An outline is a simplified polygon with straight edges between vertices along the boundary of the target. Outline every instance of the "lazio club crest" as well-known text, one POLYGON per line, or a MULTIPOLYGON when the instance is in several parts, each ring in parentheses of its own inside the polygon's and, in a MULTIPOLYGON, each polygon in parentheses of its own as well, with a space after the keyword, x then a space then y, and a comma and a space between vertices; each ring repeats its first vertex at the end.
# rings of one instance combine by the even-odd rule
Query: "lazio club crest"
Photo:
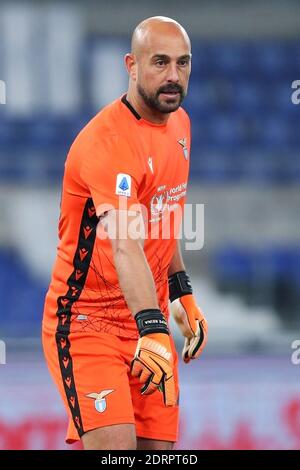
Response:
POLYGON ((86 396, 95 400, 94 405, 95 403, 95 408, 98 412, 102 413, 106 410, 107 406, 106 399, 105 397, 109 394, 113 392, 115 390, 104 390, 98 393, 91 393, 87 395, 86 396))

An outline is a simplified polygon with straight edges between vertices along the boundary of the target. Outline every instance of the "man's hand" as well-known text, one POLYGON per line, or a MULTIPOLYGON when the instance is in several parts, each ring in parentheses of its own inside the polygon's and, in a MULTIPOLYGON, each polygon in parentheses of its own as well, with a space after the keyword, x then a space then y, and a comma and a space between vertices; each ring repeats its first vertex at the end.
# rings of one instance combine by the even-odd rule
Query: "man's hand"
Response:
POLYGON ((203 350, 206 344, 208 327, 207 322, 200 309, 197 305, 194 297, 189 279, 186 273, 182 271, 183 272, 176 273, 169 277, 169 286, 172 314, 182 333, 185 338, 185 341, 182 353, 182 357, 185 363, 187 363, 192 359, 197 358, 203 350))
POLYGON ((175 320, 181 330, 182 333, 185 338, 185 341, 182 353, 182 357, 185 363, 189 363, 190 359, 195 359, 200 355, 206 344, 207 340, 207 322, 200 309, 196 304, 194 296, 189 294, 174 300, 172 304, 172 312, 175 320))
POLYGON ((173 360, 169 335, 167 324, 165 318, 159 310, 153 309, 138 312, 135 317, 140 335, 134 357, 131 366, 131 372, 134 377, 139 377, 140 381, 143 385, 141 389, 141 394, 150 394, 154 392, 158 389, 163 392, 165 406, 175 406, 177 401, 173 370, 173 360))

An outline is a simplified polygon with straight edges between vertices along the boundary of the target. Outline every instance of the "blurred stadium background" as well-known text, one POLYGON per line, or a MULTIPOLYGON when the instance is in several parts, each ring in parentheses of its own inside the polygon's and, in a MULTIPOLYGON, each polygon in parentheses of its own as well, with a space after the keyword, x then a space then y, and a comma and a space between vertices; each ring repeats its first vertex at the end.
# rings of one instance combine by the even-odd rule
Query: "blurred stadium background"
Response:
MULTIPOLYGON (((192 74, 188 96, 184 105, 192 118, 193 140, 189 202, 205 203, 205 243, 203 251, 188 251, 185 257, 197 296, 210 324, 209 346, 199 361, 181 369, 182 398, 181 435, 178 449, 300 449, 300 392, 299 369, 292 362, 292 342, 300 338, 300 214, 300 105, 291 104, 292 82, 300 78, 300 5, 298 1, 175 1, 100 1, 63 2, 0 2, 0 79, 6 83, 6 104, 0 106, 0 338, 6 345, 6 365, 0 365, 0 449, 63 449, 66 419, 59 397, 49 377, 41 352, 40 333, 43 302, 55 254, 61 182, 66 152, 76 133, 101 107, 126 91, 127 78, 123 65, 123 54, 129 50, 130 35, 135 25, 146 17, 156 15, 172 16, 183 24, 192 37, 192 74)), ((182 341, 177 334, 179 349, 182 341)))

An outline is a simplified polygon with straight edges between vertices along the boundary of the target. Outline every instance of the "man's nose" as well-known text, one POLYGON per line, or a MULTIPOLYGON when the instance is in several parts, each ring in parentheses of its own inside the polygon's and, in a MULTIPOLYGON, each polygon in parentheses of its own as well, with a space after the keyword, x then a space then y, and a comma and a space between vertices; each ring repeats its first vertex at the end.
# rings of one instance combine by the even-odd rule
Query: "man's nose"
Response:
POLYGON ((168 68, 168 72, 167 79, 169 82, 177 82, 179 81, 179 77, 178 73, 177 64, 175 63, 170 63, 168 68))

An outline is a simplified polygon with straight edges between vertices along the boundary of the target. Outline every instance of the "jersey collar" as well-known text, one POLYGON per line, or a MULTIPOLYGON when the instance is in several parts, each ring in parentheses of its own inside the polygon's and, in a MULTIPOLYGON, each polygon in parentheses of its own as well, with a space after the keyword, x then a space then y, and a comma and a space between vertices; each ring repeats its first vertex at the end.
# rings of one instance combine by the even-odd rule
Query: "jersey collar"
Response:
POLYGON ((128 101, 127 99, 127 95, 126 94, 122 96, 121 100, 128 108, 135 117, 136 119, 140 120, 141 118, 141 117, 133 107, 128 101))

